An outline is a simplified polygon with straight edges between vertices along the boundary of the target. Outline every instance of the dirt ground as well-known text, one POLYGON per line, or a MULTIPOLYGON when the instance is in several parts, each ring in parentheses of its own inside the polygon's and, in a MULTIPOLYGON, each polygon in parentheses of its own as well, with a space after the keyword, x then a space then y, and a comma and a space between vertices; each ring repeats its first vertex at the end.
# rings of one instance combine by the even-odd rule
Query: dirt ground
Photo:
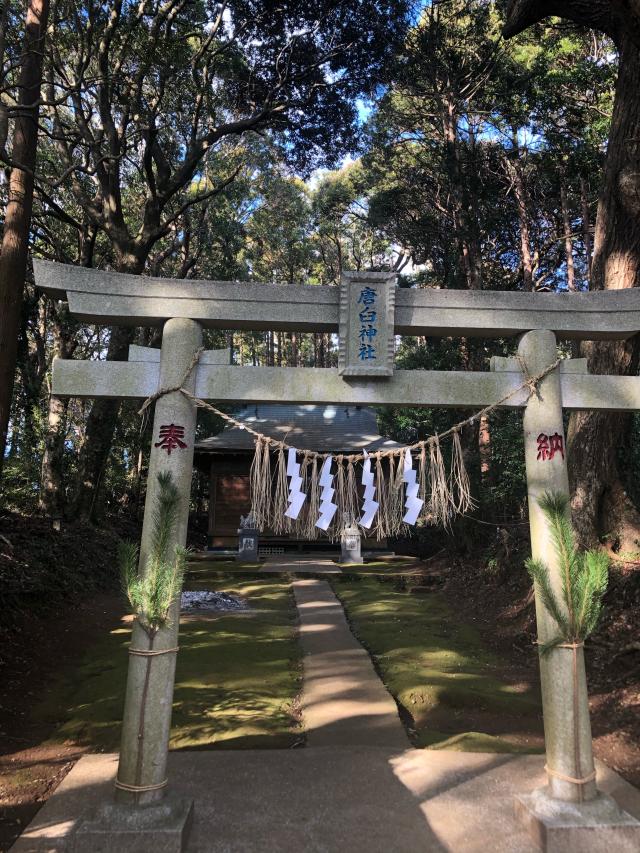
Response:
MULTIPOLYGON (((612 567, 603 617, 598 631, 585 645, 592 728, 595 756, 640 788, 640 565, 618 563, 612 567)), ((481 565, 467 562, 451 566, 444 562, 429 565, 429 573, 442 578, 448 601, 459 609, 462 619, 478 627, 485 642, 496 651, 504 662, 505 671, 512 666, 512 672, 525 672, 530 679, 538 680, 537 654, 535 644, 535 616, 532 591, 525 569, 515 570, 523 561, 514 556, 508 570, 489 575, 481 565)))
POLYGON ((6 851, 40 807, 70 770, 83 751, 73 744, 53 747, 42 743, 51 733, 49 728, 32 720, 29 711, 36 697, 46 690, 54 674, 79 662, 87 647, 98 640, 120 620, 123 606, 121 597, 110 594, 99 594, 73 610, 73 619, 62 619, 56 613, 42 620, 32 619, 16 625, 10 637, 3 641, 2 693, 0 701, 0 851, 6 851))

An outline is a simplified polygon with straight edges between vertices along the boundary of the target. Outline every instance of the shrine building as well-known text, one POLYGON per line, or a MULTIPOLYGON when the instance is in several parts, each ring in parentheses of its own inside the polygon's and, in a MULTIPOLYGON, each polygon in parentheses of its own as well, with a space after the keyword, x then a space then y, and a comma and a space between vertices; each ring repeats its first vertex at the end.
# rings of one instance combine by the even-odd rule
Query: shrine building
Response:
MULTIPOLYGON (((251 404, 233 413, 235 418, 261 433, 299 448, 336 455, 400 447, 397 443, 379 434, 374 410, 362 406, 251 404)), ((214 550, 237 549, 239 518, 249 513, 251 507, 249 477, 254 451, 254 438, 248 431, 228 424, 218 435, 196 442, 194 461, 199 470, 209 475, 208 546, 214 550)), ((266 529, 260 539, 260 546, 266 553, 293 550, 321 550, 339 547, 322 533, 314 541, 301 539, 297 533, 276 534, 266 529)), ((363 548, 374 550, 387 548, 387 541, 363 538, 363 548)))

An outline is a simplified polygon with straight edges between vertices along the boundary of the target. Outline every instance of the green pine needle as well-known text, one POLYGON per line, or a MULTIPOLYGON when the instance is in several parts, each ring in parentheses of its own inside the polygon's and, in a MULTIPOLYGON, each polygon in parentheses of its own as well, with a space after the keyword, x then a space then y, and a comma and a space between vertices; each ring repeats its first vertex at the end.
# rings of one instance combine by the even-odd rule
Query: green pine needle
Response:
POLYGON ((557 557, 561 578, 562 597, 560 602, 552 586, 550 570, 543 562, 529 558, 526 562, 526 568, 537 589, 543 605, 558 626, 559 634, 551 640, 540 645, 540 653, 544 655, 561 643, 583 642, 596 628, 602 611, 602 604, 608 581, 609 559, 604 552, 597 550, 582 552, 578 550, 569 516, 569 497, 561 493, 554 492, 543 495, 538 502, 550 525, 551 537, 557 557))
POLYGON ((565 634, 569 632, 569 626, 568 621, 556 596, 551 587, 549 575, 547 568, 542 562, 529 558, 526 562, 526 567, 532 580, 538 587, 539 593, 546 610, 549 612, 560 628, 565 634))
POLYGON ((169 622, 169 612, 172 602, 181 594, 188 551, 177 546, 170 552, 169 545, 177 519, 179 493, 169 472, 158 474, 159 494, 153 518, 153 528, 150 551, 143 572, 138 572, 138 547, 132 543, 123 543, 119 549, 119 559, 123 588, 134 613, 145 630, 152 636, 169 622))

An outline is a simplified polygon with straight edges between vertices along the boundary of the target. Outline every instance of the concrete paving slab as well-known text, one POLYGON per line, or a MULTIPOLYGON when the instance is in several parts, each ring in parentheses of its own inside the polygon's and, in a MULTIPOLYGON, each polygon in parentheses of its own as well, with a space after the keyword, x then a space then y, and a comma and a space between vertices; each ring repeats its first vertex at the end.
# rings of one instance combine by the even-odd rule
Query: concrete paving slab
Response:
MULTIPOLYGON (((447 752, 345 746, 293 750, 199 751, 170 753, 169 772, 172 796, 195 799, 194 822, 184 853, 385 853, 536 853, 537 847, 515 818, 514 792, 527 793, 544 783, 544 757, 447 752)), ((11 853, 61 853, 68 850, 76 822, 111 797, 117 764, 116 755, 89 755, 81 759, 14 846, 11 853)), ((640 818, 640 792, 612 771, 598 765, 598 784, 627 810, 640 818)))
POLYGON ((301 574, 309 573, 314 574, 341 574, 341 568, 331 558, 282 555, 275 555, 267 558, 264 563, 260 571, 265 573, 282 572, 301 574))
POLYGON ((327 582, 313 579, 300 579, 292 582, 298 610, 300 639, 304 655, 303 661, 304 671, 301 705, 308 746, 364 745, 375 746, 390 746, 402 750, 410 745, 398 715, 397 705, 377 675, 369 655, 351 632, 343 608, 327 582))

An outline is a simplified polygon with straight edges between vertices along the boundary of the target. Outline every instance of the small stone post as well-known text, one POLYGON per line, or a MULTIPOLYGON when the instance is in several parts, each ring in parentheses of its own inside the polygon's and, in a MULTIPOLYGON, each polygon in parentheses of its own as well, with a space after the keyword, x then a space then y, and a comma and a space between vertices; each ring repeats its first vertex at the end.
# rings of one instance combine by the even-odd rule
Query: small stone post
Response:
MULTIPOLYGON (((161 786, 165 783, 177 653, 168 653, 152 657, 130 655, 123 722, 118 781, 132 787, 161 786)), ((169 470, 180 495, 180 503, 172 546, 186 544, 197 408, 178 391, 160 398, 156 401, 139 566, 145 565, 153 528, 153 520, 158 494, 157 474, 169 470), (175 447, 162 446, 161 427, 179 426, 180 443, 175 447)), ((160 372, 160 389, 175 387, 180 384, 202 341, 202 327, 194 320, 173 318, 164 323, 160 372)), ((178 600, 172 605, 169 624, 156 634, 153 650, 172 649, 178 646, 179 604, 178 600)), ((165 795, 165 786, 141 792, 116 789, 116 802, 141 805, 158 802, 165 795)), ((136 621, 131 642, 131 648, 144 649, 149 648, 149 638, 136 621)), ((195 368, 182 386, 191 393, 195 392, 195 368)))
MULTIPOLYGON (((540 659, 540 666, 547 765, 550 797, 571 802, 589 801, 597 796, 595 780, 580 785, 557 776, 553 772, 574 779, 584 779, 593 773, 594 767, 583 647, 577 648, 577 670, 574 675, 573 650, 569 648, 556 648, 540 659), (577 719, 574 719, 574 692, 577 688, 577 719)), ((524 438, 532 555, 546 564, 550 569, 553 588, 561 601, 561 577, 548 523, 536 501, 547 491, 558 491, 568 495, 569 490, 559 370, 556 369, 542 380, 527 404, 524 415, 524 438), (539 458, 538 436, 560 435, 562 439, 562 453, 556 451, 551 458, 539 458)), ((552 331, 532 331, 522 337, 518 351, 531 377, 540 373, 557 359, 556 337, 552 331)), ((557 625, 546 610, 536 591, 536 613, 538 639, 542 644, 557 635, 557 625)))

